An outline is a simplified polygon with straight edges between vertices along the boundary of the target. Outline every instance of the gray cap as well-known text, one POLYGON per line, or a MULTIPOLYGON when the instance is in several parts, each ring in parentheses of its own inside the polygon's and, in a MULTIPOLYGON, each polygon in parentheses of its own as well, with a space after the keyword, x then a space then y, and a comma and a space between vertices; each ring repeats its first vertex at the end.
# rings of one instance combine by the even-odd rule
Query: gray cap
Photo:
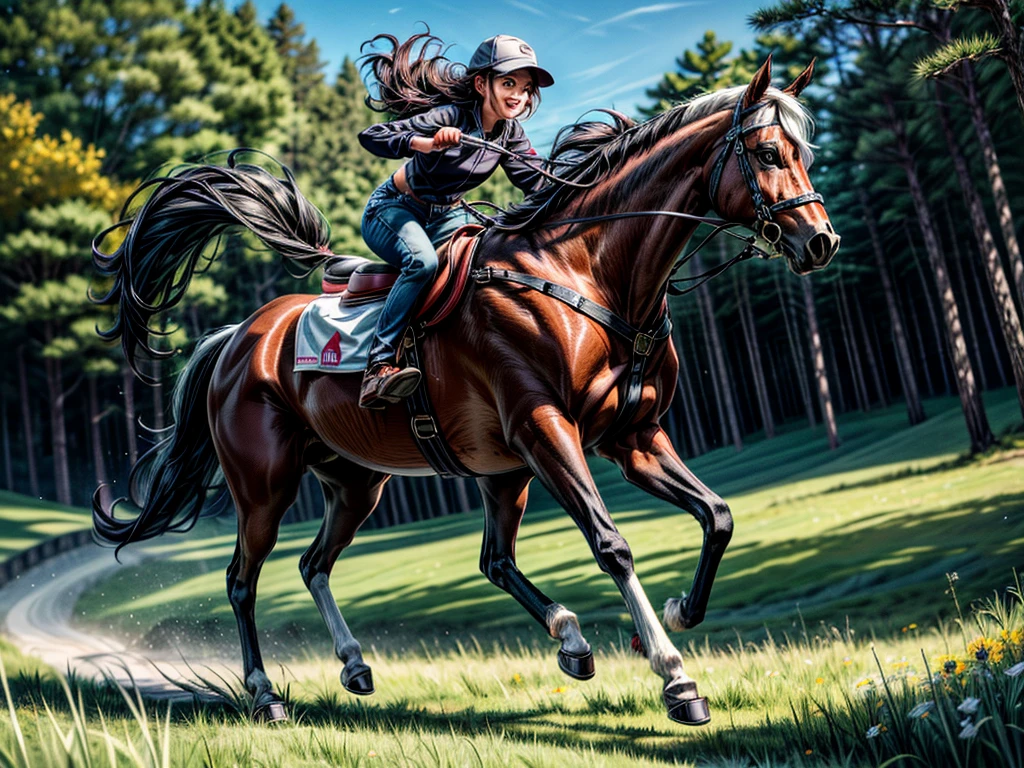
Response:
POLYGON ((532 48, 524 41, 518 38, 506 35, 497 35, 486 40, 479 45, 469 63, 468 68, 470 72, 488 70, 501 74, 524 68, 530 69, 535 73, 538 86, 547 87, 554 84, 554 79, 548 71, 538 66, 536 56, 532 48))

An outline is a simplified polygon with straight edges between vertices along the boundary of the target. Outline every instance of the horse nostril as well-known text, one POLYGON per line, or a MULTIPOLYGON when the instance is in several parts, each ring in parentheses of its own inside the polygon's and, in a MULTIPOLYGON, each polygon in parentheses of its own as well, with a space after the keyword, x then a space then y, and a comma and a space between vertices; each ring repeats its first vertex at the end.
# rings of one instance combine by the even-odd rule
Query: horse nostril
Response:
POLYGON ((834 256, 838 250, 841 238, 829 232, 819 232, 810 238, 805 245, 805 254, 816 267, 822 267, 828 264, 834 256))

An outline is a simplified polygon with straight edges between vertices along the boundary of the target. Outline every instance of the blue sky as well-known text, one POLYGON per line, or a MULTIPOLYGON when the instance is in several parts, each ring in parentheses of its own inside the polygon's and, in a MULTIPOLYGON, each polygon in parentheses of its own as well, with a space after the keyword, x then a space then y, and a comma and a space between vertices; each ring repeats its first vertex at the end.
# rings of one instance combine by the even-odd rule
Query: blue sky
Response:
MULTIPOLYGON (((449 57, 466 63, 479 42, 495 34, 511 34, 525 39, 535 48, 539 62, 555 76, 556 84, 544 90, 541 108, 524 126, 536 147, 546 150, 559 127, 577 119, 587 109, 604 106, 635 114, 636 105, 648 102, 643 92, 658 81, 662 73, 675 68, 674 60, 684 49, 693 47, 707 29, 714 29, 722 39, 732 40, 738 48, 752 45, 753 34, 746 24, 747 15, 768 0, 694 0, 675 2, 616 2, 609 0, 385 0, 373 4, 350 0, 293 0, 289 3, 309 34, 317 39, 332 76, 344 56, 357 57, 361 42, 383 31, 403 39, 423 27, 416 22, 427 21, 432 32, 453 45, 449 57)), ((255 0, 262 19, 269 17, 281 0, 255 0)))

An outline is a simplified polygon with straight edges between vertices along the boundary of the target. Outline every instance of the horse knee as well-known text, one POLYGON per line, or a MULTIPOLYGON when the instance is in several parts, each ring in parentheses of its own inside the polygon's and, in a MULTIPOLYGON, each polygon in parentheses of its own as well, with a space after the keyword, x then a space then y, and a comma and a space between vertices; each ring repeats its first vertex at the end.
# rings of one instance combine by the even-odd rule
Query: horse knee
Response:
POLYGON ((229 602, 236 611, 241 611, 248 612, 254 607, 255 601, 255 589, 234 577, 229 573, 227 580, 227 591, 229 602))
POLYGON ((709 507, 706 530, 706 534, 709 540, 716 545, 725 548, 731 539, 733 531, 733 520, 729 506, 720 498, 716 497, 709 507))
POLYGON ((480 564, 480 570, 490 582, 501 589, 506 590, 506 586, 505 573, 510 566, 514 567, 508 555, 496 556, 484 550, 481 555, 480 564))
POLYGON ((615 578, 627 578, 633 573, 634 563, 630 547, 626 541, 618 532, 601 534, 594 543, 594 551, 595 557, 601 570, 615 578))

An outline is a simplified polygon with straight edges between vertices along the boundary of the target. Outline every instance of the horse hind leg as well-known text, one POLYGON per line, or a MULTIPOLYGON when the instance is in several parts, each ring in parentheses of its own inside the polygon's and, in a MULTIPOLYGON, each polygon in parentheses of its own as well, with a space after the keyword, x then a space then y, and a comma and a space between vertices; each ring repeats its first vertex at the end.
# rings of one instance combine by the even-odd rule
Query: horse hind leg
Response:
POLYGON ((265 412, 270 406, 260 403, 248 402, 220 412, 213 425, 213 436, 226 480, 236 505, 238 517, 238 537, 233 558, 227 570, 227 593, 238 624, 243 659, 244 683, 253 698, 253 718, 271 722, 289 719, 284 702, 275 692, 265 672, 259 645, 255 614, 257 584, 262 566, 276 543, 281 519, 296 498, 303 469, 297 429, 290 431, 279 411, 265 412), (261 425, 257 436, 238 425, 261 425))
POLYGON ((369 695, 375 692, 371 669, 363 660, 360 645, 351 632, 341 613, 330 587, 329 580, 335 562, 343 549, 350 544, 360 525, 368 518, 379 502, 387 475, 372 471, 339 458, 312 468, 321 483, 325 499, 325 514, 320 530, 311 545, 299 560, 300 573, 332 637, 335 653, 344 666, 340 677, 343 688, 356 695, 369 695))

